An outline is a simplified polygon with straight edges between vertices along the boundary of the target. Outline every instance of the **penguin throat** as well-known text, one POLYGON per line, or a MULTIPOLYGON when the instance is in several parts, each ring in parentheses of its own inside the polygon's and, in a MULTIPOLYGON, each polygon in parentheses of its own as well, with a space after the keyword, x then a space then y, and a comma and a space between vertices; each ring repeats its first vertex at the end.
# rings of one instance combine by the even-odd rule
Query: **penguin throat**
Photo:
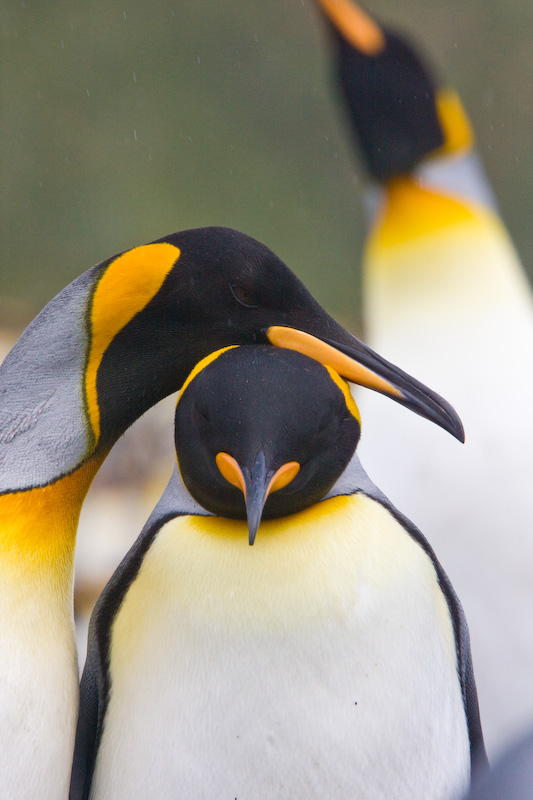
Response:
POLYGON ((82 504, 91 482, 103 459, 102 456, 92 458, 72 473, 46 486, 0 495, 0 563, 6 575, 22 574, 28 576, 51 574, 61 574, 72 569, 76 532, 82 504))

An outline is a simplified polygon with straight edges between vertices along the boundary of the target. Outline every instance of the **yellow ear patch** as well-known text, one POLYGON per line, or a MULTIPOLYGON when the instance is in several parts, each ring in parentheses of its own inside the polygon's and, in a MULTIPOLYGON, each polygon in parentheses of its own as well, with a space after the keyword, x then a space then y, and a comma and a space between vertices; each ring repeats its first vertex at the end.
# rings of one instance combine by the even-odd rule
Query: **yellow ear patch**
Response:
POLYGON ((346 405, 348 409, 358 422, 360 426, 361 424, 360 412, 350 392, 348 384, 342 379, 338 373, 328 366, 325 366, 333 382, 339 387, 343 394, 345 399, 346 405))
POLYGON ((354 47, 361 52, 369 56, 376 56, 385 49, 385 36, 377 24, 360 8, 350 0, 318 0, 325 13, 344 38, 354 47))
POLYGON ((96 384, 98 370, 105 352, 115 337, 132 319, 136 314, 142 311, 159 290, 180 255, 180 249, 168 243, 160 243, 142 246, 124 253, 115 259, 107 268, 100 279, 93 294, 90 311, 90 347, 85 376, 85 390, 89 419, 97 444, 100 434, 100 420, 96 384))
POLYGON ((213 352, 198 362, 188 376, 181 388, 177 403, 178 403, 183 393, 187 387, 192 381, 201 371, 225 352, 240 346, 238 345, 230 345, 213 352))
POLYGON ((458 95, 453 89, 444 88, 438 90, 436 94, 436 109, 444 136, 444 144, 433 153, 433 155, 448 154, 469 150, 474 146, 474 133, 470 122, 458 95))

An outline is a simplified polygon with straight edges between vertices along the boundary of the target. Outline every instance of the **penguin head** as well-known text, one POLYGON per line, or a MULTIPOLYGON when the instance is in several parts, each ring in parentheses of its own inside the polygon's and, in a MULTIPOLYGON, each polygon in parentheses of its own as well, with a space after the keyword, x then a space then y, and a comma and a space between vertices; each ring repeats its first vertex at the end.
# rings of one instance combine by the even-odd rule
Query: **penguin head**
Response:
POLYGON ((219 516, 248 520, 249 542, 253 544, 261 518, 281 517, 295 513, 321 500, 338 480, 352 457, 360 436, 359 413, 346 384, 335 371, 295 351, 264 346, 225 348, 207 357, 197 366, 184 386, 176 408, 175 429, 176 452, 181 477, 190 494, 206 509, 219 516))
POLYGON ((183 231, 118 256, 101 265, 89 315, 91 348, 88 360, 90 376, 88 398, 95 429, 104 445, 112 442, 149 407, 179 388, 195 364, 212 352, 229 345, 267 343, 301 352, 337 370, 344 378, 379 391, 437 423, 461 440, 464 432, 456 413, 443 399, 377 355, 329 316, 290 269, 268 248, 251 237, 227 228, 212 227, 183 231), (160 279, 152 286, 150 273, 155 270, 160 279))
POLYGON ((456 93, 438 86, 429 68, 412 44, 404 37, 380 25, 351 0, 318 0, 332 31, 335 43, 338 77, 347 106, 349 117, 359 142, 370 173, 379 180, 385 182, 392 178, 411 172, 425 157, 445 152, 455 152, 471 146, 473 139, 469 122, 456 93))

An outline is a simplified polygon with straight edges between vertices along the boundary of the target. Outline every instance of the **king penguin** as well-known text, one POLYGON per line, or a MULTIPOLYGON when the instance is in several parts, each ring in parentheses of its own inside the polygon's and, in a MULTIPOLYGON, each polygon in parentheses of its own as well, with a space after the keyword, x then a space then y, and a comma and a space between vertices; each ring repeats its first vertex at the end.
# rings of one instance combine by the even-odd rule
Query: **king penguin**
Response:
POLYGON ((264 346, 223 348, 200 362, 185 383, 176 406, 175 437, 178 467, 152 516, 97 602, 90 626, 88 656, 83 675, 70 800, 139 800, 195 797, 210 800, 225 798, 434 800, 459 798, 469 785, 471 773, 484 765, 485 757, 466 622, 452 586, 423 535, 395 509, 365 474, 354 451, 360 435, 360 415, 346 384, 335 371, 299 353, 264 346))
POLYGON ((319 0, 331 30, 338 77, 359 150, 373 180, 367 192, 370 228, 363 258, 363 311, 366 340, 384 356, 405 367, 454 400, 469 434, 459 456, 435 430, 420 431, 410 418, 404 421, 389 406, 359 398, 366 428, 360 456, 379 485, 424 531, 448 569, 465 606, 477 659, 477 682, 489 752, 499 750, 533 718, 533 694, 531 690, 533 594, 530 566, 533 562, 533 496, 530 485, 533 468, 533 354, 533 299, 523 269, 502 221, 476 149, 472 127, 457 93, 437 80, 408 40, 377 23, 350 0, 319 0))
POLYGON ((68 791, 78 700, 78 669, 73 627, 72 596, 74 544, 81 505, 92 479, 116 440, 145 410, 179 387, 198 360, 224 345, 261 342, 299 349, 336 367, 345 377, 368 385, 440 423, 461 439, 463 430, 457 416, 443 400, 391 365, 345 331, 319 305, 289 269, 272 251, 248 236, 226 228, 205 228, 183 231, 117 255, 88 270, 53 299, 24 332, 0 368, 0 739, 0 796, 20 800, 64 800, 68 791))

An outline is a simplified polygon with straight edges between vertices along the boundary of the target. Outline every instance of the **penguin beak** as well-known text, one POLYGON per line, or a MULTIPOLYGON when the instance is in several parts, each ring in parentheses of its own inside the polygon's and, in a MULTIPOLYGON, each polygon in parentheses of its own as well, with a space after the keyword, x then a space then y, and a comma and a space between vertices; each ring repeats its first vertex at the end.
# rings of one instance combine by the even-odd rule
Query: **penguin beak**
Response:
POLYGON ((246 467, 241 468, 237 461, 227 453, 221 452, 216 455, 216 462, 219 470, 227 480, 242 491, 245 499, 250 546, 254 544, 258 528, 261 521, 264 506, 269 494, 286 486, 299 473, 300 465, 296 462, 287 462, 275 471, 268 469, 264 452, 260 450, 251 469, 246 467))
POLYGON ((385 47, 385 37, 380 27, 360 8, 350 0, 318 0, 325 15, 331 23, 355 49, 371 57, 378 55, 385 47))
POLYGON ((251 471, 246 469, 244 473, 246 490, 245 497, 250 546, 254 544, 256 535, 261 519, 263 510, 269 491, 270 479, 273 475, 267 471, 265 455, 263 451, 260 451, 257 457, 254 465, 251 471))
POLYGON ((464 430, 459 417, 451 405, 437 394, 380 356, 357 339, 349 335, 334 322, 328 333, 334 333, 335 339, 319 338, 297 329, 283 326, 270 326, 264 333, 269 342, 276 346, 296 350, 333 369, 345 379, 383 394, 443 428, 460 441, 464 443, 464 430))

